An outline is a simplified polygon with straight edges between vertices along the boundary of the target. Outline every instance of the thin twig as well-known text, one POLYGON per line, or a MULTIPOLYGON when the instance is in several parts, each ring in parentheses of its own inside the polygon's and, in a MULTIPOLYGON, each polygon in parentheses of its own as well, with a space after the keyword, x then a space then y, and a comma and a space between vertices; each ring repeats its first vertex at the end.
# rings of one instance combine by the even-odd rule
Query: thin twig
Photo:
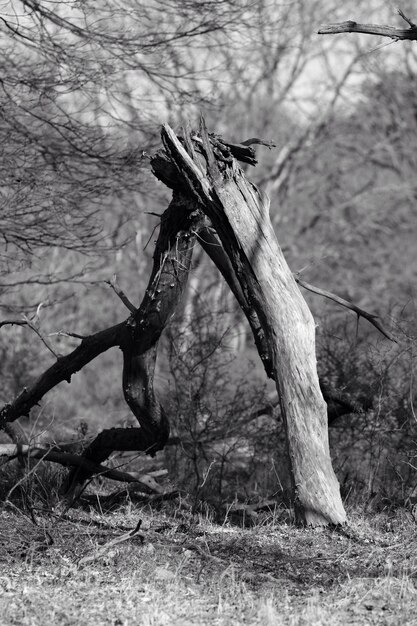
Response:
POLYGON ((49 342, 42 334, 34 322, 30 320, 27 316, 22 317, 26 323, 38 336, 44 344, 49 351, 54 355, 56 359, 60 359, 61 355, 55 352, 55 351, 49 342))
POLYGON ((141 543, 143 544, 145 536, 139 532, 142 522, 140 519, 138 523, 134 529, 117 537, 116 537, 105 544, 101 546, 94 552, 81 558, 77 563, 78 567, 94 561, 99 558, 103 557, 109 549, 116 545, 128 540, 136 536, 140 539, 141 543))
POLYGON ((83 340, 87 337, 86 335, 82 335, 74 332, 60 331, 56 331, 58 332, 49 333, 48 336, 59 336, 70 337, 79 339, 83 340))
POLYGON ((156 230, 160 224, 156 224, 153 228, 149 237, 143 249, 145 251, 151 240, 156 230))
POLYGON ((106 280, 105 283, 109 285, 125 305, 131 313, 136 313, 137 308, 129 299, 123 291, 119 286, 116 279, 116 274, 114 274, 111 280, 106 280))
POLYGON ((24 320, 4 320, 0 322, 0 328, 7 325, 17 325, 21 326, 28 325, 28 322, 24 320))
POLYGON ((356 313, 358 317, 363 317, 385 336, 389 340, 397 343, 397 341, 393 335, 389 331, 385 330, 381 323, 378 320, 378 316, 367 312, 356 305, 326 290, 314 286, 300 279, 299 277, 295 276, 294 278, 299 285, 308 290, 316 294, 327 298, 356 313))
POLYGON ((417 29, 417 25, 413 22, 406 16, 405 15, 401 9, 398 9, 397 11, 401 18, 403 19, 409 24, 410 28, 415 29, 417 29))

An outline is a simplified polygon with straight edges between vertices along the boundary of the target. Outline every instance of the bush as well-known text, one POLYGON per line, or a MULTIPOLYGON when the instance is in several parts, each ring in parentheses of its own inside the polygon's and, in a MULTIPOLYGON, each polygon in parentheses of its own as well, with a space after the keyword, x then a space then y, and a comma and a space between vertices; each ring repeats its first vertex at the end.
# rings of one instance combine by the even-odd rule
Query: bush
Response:
POLYGON ((318 346, 320 376, 335 388, 342 391, 352 402, 364 406, 364 412, 357 414, 351 414, 338 418, 329 431, 331 448, 335 469, 341 483, 344 497, 372 500, 380 504, 403 504, 412 496, 416 483, 417 456, 416 449, 417 422, 414 410, 416 395, 413 385, 413 373, 416 363, 415 349, 417 340, 404 334, 400 343, 396 345, 380 339, 374 341, 368 336, 356 337, 354 332, 346 326, 337 326, 320 335, 318 346))
POLYGON ((195 319, 185 328, 178 324, 172 327, 168 334, 168 371, 169 386, 164 401, 171 419, 173 439, 166 453, 166 461, 173 479, 178 481, 180 487, 193 494, 195 501, 204 500, 216 506, 236 498, 246 499, 268 495, 281 489, 278 474, 273 472, 274 465, 273 460, 278 438, 276 416, 273 412, 267 391, 266 377, 260 365, 252 363, 248 352, 235 354, 230 348, 231 328, 227 326, 228 315, 208 312, 195 319))

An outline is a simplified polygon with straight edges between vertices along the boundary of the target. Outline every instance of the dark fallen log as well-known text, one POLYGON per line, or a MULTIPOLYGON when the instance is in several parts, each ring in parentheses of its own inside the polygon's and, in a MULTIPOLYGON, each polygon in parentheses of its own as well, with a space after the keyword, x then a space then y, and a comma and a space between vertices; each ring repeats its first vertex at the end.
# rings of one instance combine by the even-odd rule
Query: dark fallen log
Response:
POLYGON ((99 512, 113 509, 123 504, 127 498, 132 502, 140 504, 156 504, 160 502, 169 501, 180 497, 180 492, 175 490, 153 493, 144 492, 140 484, 130 483, 123 489, 118 490, 106 495, 88 494, 83 493, 78 502, 78 505, 96 508, 99 512))
POLYGON ((135 484, 147 493, 156 493, 160 494, 163 490, 159 486, 150 474, 144 474, 140 476, 135 476, 131 474, 120 470, 107 467, 94 462, 82 456, 66 452, 61 451, 57 449, 26 445, 0 444, 0 458, 4 458, 0 463, 1 466, 15 459, 33 459, 41 461, 48 461, 56 463, 66 467, 76 467, 92 476, 102 476, 115 481, 135 484))

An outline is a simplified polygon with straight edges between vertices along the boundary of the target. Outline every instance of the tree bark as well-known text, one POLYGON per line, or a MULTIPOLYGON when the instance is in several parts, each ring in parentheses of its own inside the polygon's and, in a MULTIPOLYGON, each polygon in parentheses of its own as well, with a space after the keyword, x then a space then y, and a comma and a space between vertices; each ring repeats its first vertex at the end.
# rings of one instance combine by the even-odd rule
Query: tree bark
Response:
POLYGON ((269 218, 269 199, 248 181, 236 162, 218 142, 218 138, 208 135, 202 122, 197 143, 187 130, 181 143, 169 126, 163 128, 162 134, 165 150, 154 167, 156 175, 167 184, 190 194, 208 216, 228 256, 245 298, 256 314, 261 326, 268 352, 259 354, 262 360, 271 359, 273 376, 276 382, 285 428, 293 483, 295 511, 298 522, 311 525, 338 524, 347 521, 340 495, 339 486, 331 464, 328 438, 326 405, 320 390, 316 365, 314 321, 281 251, 269 218), (169 176, 165 177, 161 163, 169 163, 169 176))
POLYGON ((169 436, 169 423, 167 415, 155 395, 153 381, 158 341, 167 323, 174 313, 186 285, 197 233, 204 223, 205 217, 195 204, 180 193, 175 193, 172 201, 161 218, 161 226, 154 254, 153 267, 146 292, 140 307, 125 321, 83 339, 78 347, 68 355, 60 357, 29 387, 24 389, 15 400, 3 406, 0 411, 0 428, 7 429, 9 424, 30 411, 48 391, 64 380, 70 382, 72 375, 109 348, 119 346, 123 354, 123 372, 122 381, 125 400, 138 421, 141 428, 120 429, 115 428, 102 431, 87 447, 82 457, 85 463, 80 462, 70 473, 66 485, 67 498, 72 498, 81 483, 95 473, 95 468, 115 450, 130 451, 143 451, 151 455, 163 448, 169 436))
MULTIPOLYGON (((143 451, 152 456, 164 447, 170 432, 169 421, 164 409, 156 397, 153 384, 158 342, 167 323, 174 313, 186 285, 195 243, 196 233, 204 221, 204 215, 180 193, 175 193, 172 202, 161 218, 161 227, 154 254, 152 271, 143 300, 139 308, 125 323, 122 330, 119 344, 123 354, 123 391, 126 402, 140 424, 140 428, 114 428, 102 431, 85 450, 84 457, 97 465, 108 458, 113 451, 143 451)), ((66 497, 71 500, 76 494, 79 487, 92 473, 79 467, 70 472, 66 486, 66 497)))

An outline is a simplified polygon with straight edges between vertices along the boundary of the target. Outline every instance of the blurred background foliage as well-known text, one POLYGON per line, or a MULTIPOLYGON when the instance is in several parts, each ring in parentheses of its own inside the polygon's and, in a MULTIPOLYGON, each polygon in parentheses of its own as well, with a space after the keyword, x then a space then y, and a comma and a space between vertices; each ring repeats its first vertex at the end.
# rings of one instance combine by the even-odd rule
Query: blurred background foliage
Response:
MULTIPOLYGON (((62 333, 90 334, 128 317, 127 311, 105 282, 116 272, 118 282, 133 302, 140 303, 148 280, 158 218, 169 202, 169 192, 151 175, 148 156, 160 147, 159 128, 166 121, 176 129, 203 113, 209 129, 236 143, 253 136, 276 142, 276 149, 259 148, 259 166, 247 169, 247 175, 271 196, 271 220, 291 268, 307 281, 330 290, 381 316, 399 339, 392 345, 362 320, 358 325, 351 313, 311 293, 304 293, 317 321, 318 368, 323 379, 365 407, 362 413, 340 417, 330 428, 331 452, 345 496, 400 503, 413 498, 416 485, 416 274, 417 47, 415 42, 393 43, 362 35, 316 36, 320 24, 348 20, 401 25, 401 19, 381 0, 360 3, 326 0, 279 2, 272 0, 56 1, 21 0, 2 4, 0 16, 2 75, 0 81, 0 142, 2 146, 0 200, 0 319, 17 319, 39 313, 40 329, 58 352, 68 353, 79 341, 62 333)), ((186 298, 161 343, 158 361, 157 387, 173 423, 173 442, 155 461, 168 467, 173 483, 214 504, 287 494, 288 482, 283 434, 271 384, 266 379, 245 321, 209 259, 197 247, 186 298)), ((121 353, 112 349, 73 377, 72 385, 60 384, 19 426, 36 441, 61 441, 94 434, 105 427, 134 424, 121 392, 121 353)), ((3 326, 0 330, 0 402, 9 401, 51 364, 53 357, 29 327, 3 326)), ((413 2, 402 2, 401 9, 415 21, 413 2)))

